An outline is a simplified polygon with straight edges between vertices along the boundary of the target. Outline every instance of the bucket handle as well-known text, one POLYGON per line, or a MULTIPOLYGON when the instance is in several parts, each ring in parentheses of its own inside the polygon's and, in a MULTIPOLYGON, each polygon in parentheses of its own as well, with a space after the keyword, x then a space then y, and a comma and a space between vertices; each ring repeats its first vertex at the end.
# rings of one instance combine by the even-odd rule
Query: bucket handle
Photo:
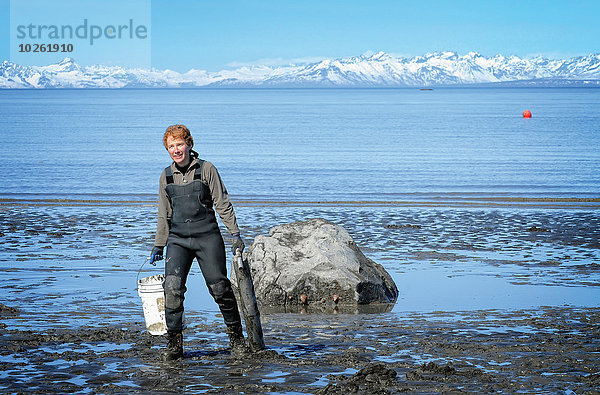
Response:
POLYGON ((139 278, 141 271, 143 267, 150 259, 150 257, 147 257, 140 267, 137 272, 136 284, 136 288, 138 283, 139 285, 139 278))

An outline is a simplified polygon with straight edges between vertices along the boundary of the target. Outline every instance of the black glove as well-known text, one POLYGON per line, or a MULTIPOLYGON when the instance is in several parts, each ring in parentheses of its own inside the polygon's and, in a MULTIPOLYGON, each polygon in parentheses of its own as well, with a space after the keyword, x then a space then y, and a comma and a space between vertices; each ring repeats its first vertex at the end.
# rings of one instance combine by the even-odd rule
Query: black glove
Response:
POLYGON ((163 258, 163 251, 164 247, 160 247, 156 246, 152 249, 151 254, 149 259, 149 263, 155 266, 156 266, 156 261, 162 260, 163 258))
POLYGON ((234 255, 239 248, 240 252, 240 253, 244 251, 245 245, 239 233, 238 233, 231 235, 233 236, 232 245, 232 251, 234 255))

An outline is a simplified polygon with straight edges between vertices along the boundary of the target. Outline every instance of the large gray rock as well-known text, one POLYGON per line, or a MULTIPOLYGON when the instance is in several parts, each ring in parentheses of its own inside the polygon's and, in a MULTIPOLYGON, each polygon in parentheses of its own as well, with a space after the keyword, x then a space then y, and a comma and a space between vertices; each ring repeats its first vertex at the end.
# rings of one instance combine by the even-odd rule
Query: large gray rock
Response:
POLYGON ((383 267, 365 256, 359 249, 347 231, 342 227, 323 219, 312 219, 307 221, 290 223, 274 227, 270 230, 269 235, 256 237, 246 256, 250 266, 257 298, 261 306, 320 305, 358 305, 374 303, 394 303, 398 295, 398 290, 392 278, 383 267))

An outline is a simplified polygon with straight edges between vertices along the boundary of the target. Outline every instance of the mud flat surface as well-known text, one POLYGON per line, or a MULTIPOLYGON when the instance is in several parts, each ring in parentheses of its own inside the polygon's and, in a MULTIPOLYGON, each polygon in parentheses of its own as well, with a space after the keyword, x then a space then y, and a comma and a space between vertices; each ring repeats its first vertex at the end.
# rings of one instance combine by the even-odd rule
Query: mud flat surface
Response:
POLYGON ((236 360, 230 356, 221 318, 196 266, 190 275, 186 305, 189 327, 185 333, 185 358, 181 362, 165 364, 157 359, 165 339, 149 335, 144 329, 141 305, 136 289, 136 277, 159 273, 163 267, 139 269, 151 247, 156 206, 144 203, 112 204, 101 205, 94 202, 0 202, 0 393, 146 393, 151 392, 228 393, 346 393, 452 392, 595 393, 600 386, 600 217, 596 208, 452 207, 385 207, 377 206, 237 205, 238 218, 247 242, 277 224, 321 216, 347 228, 365 254, 388 269, 401 292, 397 304, 388 312, 347 314, 347 310, 323 311, 310 305, 303 311, 263 313, 263 326, 267 351, 236 360))
POLYGON ((230 356, 221 323, 196 324, 185 332, 185 357, 181 362, 161 363, 157 355, 164 340, 147 334, 141 326, 106 326, 94 328, 35 330, 10 330, 11 316, 2 315, 3 328, 0 343, 1 366, 0 387, 4 392, 40 393, 49 392, 108 393, 186 392, 193 393, 384 393, 417 392, 519 392, 534 393, 572 391, 576 393, 597 393, 600 383, 600 346, 600 315, 597 309, 547 308, 534 311, 487 311, 368 315, 315 315, 283 314, 267 315, 264 320, 267 351, 236 359, 230 356))

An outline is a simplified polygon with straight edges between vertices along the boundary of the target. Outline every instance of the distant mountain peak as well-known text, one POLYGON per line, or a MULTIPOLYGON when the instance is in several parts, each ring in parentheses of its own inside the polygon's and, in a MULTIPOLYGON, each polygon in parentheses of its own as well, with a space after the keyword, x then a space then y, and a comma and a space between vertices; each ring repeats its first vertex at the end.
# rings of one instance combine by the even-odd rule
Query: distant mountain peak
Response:
POLYGON ((271 67, 259 65, 215 72, 193 69, 183 74, 172 70, 142 69, 129 69, 121 67, 100 65, 90 66, 81 66, 72 58, 68 57, 56 64, 45 66, 24 66, 6 61, 0 63, 0 88, 114 88, 207 87, 231 86, 246 87, 382 87, 439 86, 496 83, 503 83, 533 85, 540 84, 600 86, 600 53, 559 60, 552 60, 539 56, 528 59, 498 54, 488 58, 475 51, 462 55, 452 51, 435 52, 413 57, 398 57, 382 51, 366 53, 360 56, 323 60, 307 64, 271 67))
POLYGON ((49 72, 55 73, 68 72, 83 72, 82 68, 78 65, 74 59, 69 57, 67 57, 57 64, 53 65, 45 66, 45 70, 49 72))
POLYGON ((484 57, 478 52, 473 52, 473 51, 468 53, 464 56, 467 58, 479 58, 484 57))
POLYGON ((391 59, 394 57, 386 52, 380 51, 379 52, 374 54, 369 58, 372 60, 377 61, 381 61, 391 59))

